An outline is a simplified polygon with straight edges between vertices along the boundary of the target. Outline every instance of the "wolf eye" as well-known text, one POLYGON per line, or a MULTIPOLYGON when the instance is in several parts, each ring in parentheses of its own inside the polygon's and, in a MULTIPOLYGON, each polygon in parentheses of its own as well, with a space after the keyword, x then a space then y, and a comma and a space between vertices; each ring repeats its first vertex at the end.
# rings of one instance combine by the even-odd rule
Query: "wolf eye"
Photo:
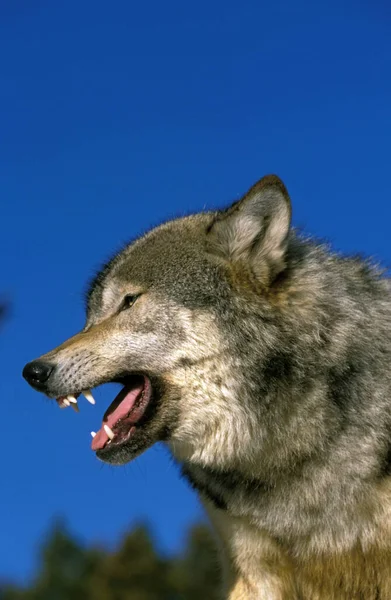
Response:
POLYGON ((125 310, 133 306, 133 305, 139 296, 140 294, 129 294, 125 296, 121 307, 121 310, 125 310))

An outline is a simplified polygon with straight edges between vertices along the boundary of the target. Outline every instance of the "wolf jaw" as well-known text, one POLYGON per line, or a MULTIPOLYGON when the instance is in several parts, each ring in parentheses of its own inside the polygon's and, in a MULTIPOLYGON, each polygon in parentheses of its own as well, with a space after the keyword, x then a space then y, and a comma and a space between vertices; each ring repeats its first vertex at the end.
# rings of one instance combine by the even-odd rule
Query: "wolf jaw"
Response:
MULTIPOLYGON (((91 447, 100 457, 104 456, 108 446, 111 445, 110 452, 126 443, 147 420, 146 412, 151 403, 153 393, 151 381, 147 375, 131 374, 105 383, 122 383, 123 387, 103 415, 102 425, 98 432, 90 432, 93 438, 91 447)), ((60 408, 65 408, 71 406, 78 412, 78 403, 77 398, 82 394, 91 404, 96 405, 91 390, 84 390, 79 393, 75 393, 59 396, 56 400, 60 408)))

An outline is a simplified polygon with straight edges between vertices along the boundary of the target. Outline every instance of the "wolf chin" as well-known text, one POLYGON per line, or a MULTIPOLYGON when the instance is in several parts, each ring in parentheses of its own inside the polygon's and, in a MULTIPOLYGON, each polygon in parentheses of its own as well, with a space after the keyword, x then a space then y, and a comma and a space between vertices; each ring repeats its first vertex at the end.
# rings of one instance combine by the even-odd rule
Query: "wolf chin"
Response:
POLYGON ((378 268, 357 257, 343 257, 291 228, 291 202, 282 180, 272 174, 258 181, 243 198, 225 210, 196 214, 162 224, 123 249, 95 277, 88 292, 86 326, 81 332, 24 367, 24 375, 31 385, 64 406, 76 403, 81 393, 108 382, 118 382, 123 387, 102 418, 102 426, 91 445, 99 459, 114 464, 125 464, 159 440, 166 443, 192 487, 197 490, 217 533, 222 560, 225 597, 234 600, 391 600, 391 305, 390 282, 378 268))

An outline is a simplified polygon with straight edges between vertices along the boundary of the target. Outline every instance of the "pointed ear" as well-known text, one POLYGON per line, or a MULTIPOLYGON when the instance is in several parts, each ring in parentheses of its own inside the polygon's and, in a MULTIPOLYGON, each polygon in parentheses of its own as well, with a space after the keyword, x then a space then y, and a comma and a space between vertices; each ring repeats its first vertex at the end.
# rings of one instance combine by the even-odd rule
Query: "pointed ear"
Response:
POLYGON ((291 205, 288 193, 282 181, 276 175, 268 175, 257 182, 242 199, 218 215, 208 231, 208 250, 226 261, 233 263, 238 263, 251 269, 257 278, 262 280, 265 284, 270 283, 285 266, 285 256, 291 220, 291 205))

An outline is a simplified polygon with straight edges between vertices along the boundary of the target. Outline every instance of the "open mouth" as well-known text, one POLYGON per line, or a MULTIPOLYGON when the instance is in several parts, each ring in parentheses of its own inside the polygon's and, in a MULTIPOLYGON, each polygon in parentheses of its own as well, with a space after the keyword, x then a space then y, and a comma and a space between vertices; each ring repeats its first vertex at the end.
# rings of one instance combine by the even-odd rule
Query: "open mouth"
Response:
MULTIPOLYGON (((151 402, 152 396, 152 386, 149 378, 144 375, 130 375, 114 381, 123 384, 123 387, 104 414, 101 428, 96 432, 90 432, 93 438, 91 446, 92 450, 101 453, 108 449, 113 450, 115 445, 119 447, 129 441, 136 433, 137 429, 141 427, 147 418, 147 409, 151 402)), ((77 393, 57 398, 58 405, 62 408, 71 406, 78 411, 77 398, 81 395, 77 393)), ((85 390, 81 392, 92 405, 96 403, 90 390, 85 390)))

